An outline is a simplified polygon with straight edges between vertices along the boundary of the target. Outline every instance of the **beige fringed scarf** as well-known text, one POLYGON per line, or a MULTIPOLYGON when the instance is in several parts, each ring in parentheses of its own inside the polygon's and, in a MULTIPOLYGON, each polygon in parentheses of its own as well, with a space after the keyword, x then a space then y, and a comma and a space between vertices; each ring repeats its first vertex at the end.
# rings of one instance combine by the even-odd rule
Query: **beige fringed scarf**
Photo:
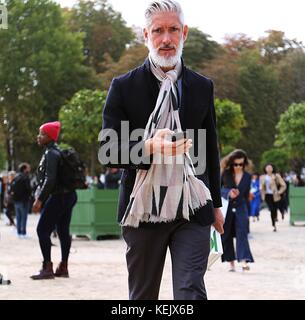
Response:
MULTIPOLYGON (((179 156, 164 156, 160 154, 154 154, 154 160, 149 170, 138 170, 133 190, 130 197, 130 201, 120 225, 127 226, 138 227, 140 222, 167 222, 183 218, 189 220, 190 216, 195 214, 195 211, 206 204, 207 200, 211 200, 210 192, 203 182, 195 177, 195 170, 191 159, 189 153, 179 156), (157 157, 159 161, 155 161, 157 157)), ((178 93, 175 84, 181 71, 182 67, 181 61, 176 65, 175 69, 165 72, 151 60, 149 56, 151 71, 155 77, 161 82, 161 86, 155 108, 151 114, 145 129, 144 140, 154 136, 156 130, 161 129, 168 128, 177 132, 182 131, 180 121, 178 107, 178 93)))

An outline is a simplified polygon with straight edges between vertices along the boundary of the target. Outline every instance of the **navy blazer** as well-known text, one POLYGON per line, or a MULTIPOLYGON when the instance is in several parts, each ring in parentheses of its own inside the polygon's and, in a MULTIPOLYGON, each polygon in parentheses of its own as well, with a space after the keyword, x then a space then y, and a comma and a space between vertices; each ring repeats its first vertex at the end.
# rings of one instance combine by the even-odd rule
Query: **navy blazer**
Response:
MULTIPOLYGON (((206 129, 206 169, 205 173, 197 177, 205 182, 211 192, 212 200, 197 213, 194 218, 198 220, 202 225, 211 225, 214 221, 214 216, 213 207, 221 207, 220 176, 219 151, 216 130, 216 120, 214 104, 213 85, 211 80, 196 73, 190 70, 183 65, 182 70, 182 93, 179 111, 181 125, 183 130, 191 129, 195 130, 195 137, 197 129, 206 129)), ((144 129, 155 106, 159 91, 158 81, 150 70, 149 60, 147 58, 143 65, 119 77, 113 79, 106 101, 103 113, 103 131, 106 129, 114 129, 120 138, 121 121, 129 121, 129 126, 130 132, 135 129, 144 129)), ((122 164, 120 161, 120 156, 122 152, 129 152, 134 145, 138 143, 144 143, 144 141, 128 142, 130 143, 123 143, 118 149, 115 143, 111 146, 111 152, 117 151, 118 159, 117 163, 102 163, 109 167, 117 167, 125 169, 122 174, 118 212, 118 221, 121 221, 126 209, 135 180, 136 174, 136 169, 149 169, 150 165, 144 161, 138 164, 133 164, 130 160, 129 164, 122 164)), ((193 147, 198 151, 198 142, 195 138, 193 142, 193 147)), ((101 144, 112 143, 102 137, 101 144)))

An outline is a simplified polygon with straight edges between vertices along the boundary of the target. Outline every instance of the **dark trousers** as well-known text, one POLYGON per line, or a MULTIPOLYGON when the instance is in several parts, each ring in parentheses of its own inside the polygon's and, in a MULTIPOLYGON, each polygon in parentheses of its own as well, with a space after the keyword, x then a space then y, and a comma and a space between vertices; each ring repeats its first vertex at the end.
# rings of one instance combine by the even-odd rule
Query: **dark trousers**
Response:
POLYGON ((277 212, 278 206, 276 202, 274 202, 272 194, 266 194, 265 199, 266 202, 269 209, 271 213, 272 226, 275 227, 275 225, 277 218, 277 212))
POLYGON ((203 226, 194 221, 179 220, 174 222, 166 223, 142 223, 139 228, 123 227, 123 236, 127 246, 126 258, 129 275, 128 279, 129 287, 129 300, 158 300, 161 280, 166 256, 167 248, 169 248, 172 262, 172 269, 173 291, 175 300, 203 300, 207 298, 204 280, 210 248, 210 226, 203 226))
POLYGON ((225 221, 224 228, 224 232, 221 236, 223 248, 222 262, 233 262, 237 257, 238 262, 244 261, 249 262, 254 262, 249 243, 248 239, 249 227, 249 220, 247 210, 244 204, 237 208, 235 212, 232 211, 232 207, 229 205, 225 221), (236 253, 235 255, 234 240, 234 236, 236 239, 236 253))
POLYGON ((4 212, 10 223, 10 225, 15 225, 14 218, 15 211, 14 204, 10 204, 5 208, 4 206, 4 212))
POLYGON ((26 230, 27 220, 29 208, 29 201, 16 201, 14 205, 15 205, 15 209, 17 226, 17 231, 18 235, 26 235, 26 230))
POLYGON ((77 196, 75 191, 68 193, 63 193, 51 195, 46 202, 42 210, 40 219, 37 228, 37 232, 39 239, 40 246, 45 263, 51 261, 51 241, 50 237, 52 232, 56 229, 58 234, 61 246, 62 260, 63 261, 67 262, 68 260, 71 244, 71 238, 69 229, 72 213, 73 208, 77 200, 77 196))

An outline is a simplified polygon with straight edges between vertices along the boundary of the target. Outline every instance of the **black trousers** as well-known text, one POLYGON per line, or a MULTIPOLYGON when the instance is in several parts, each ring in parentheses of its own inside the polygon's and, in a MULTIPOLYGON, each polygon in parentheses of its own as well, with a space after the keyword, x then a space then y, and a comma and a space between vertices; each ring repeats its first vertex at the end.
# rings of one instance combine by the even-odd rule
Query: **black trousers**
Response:
POLYGON ((127 246, 126 258, 129 275, 128 279, 129 287, 129 300, 158 300, 159 292, 167 250, 169 247, 172 263, 172 275, 174 300, 205 300, 207 297, 204 280, 210 249, 210 226, 203 226, 194 221, 179 220, 171 223, 142 223, 139 228, 123 227, 123 236, 127 246))
POLYGON ((278 203, 273 201, 273 195, 271 194, 266 194, 265 199, 266 202, 269 209, 271 213, 272 226, 275 227, 276 219, 277 221, 277 215, 278 203))
POLYGON ((63 261, 67 262, 68 260, 71 244, 71 238, 69 229, 72 213, 73 208, 77 200, 77 196, 75 191, 68 193, 63 193, 51 195, 46 202, 42 210, 40 219, 37 228, 37 234, 38 234, 41 251, 45 262, 51 262, 51 241, 50 237, 52 232, 56 229, 58 234, 61 246, 62 260, 63 261))
POLYGON ((14 219, 15 211, 14 204, 9 204, 5 209, 4 207, 4 211, 11 225, 14 225, 15 224, 14 219))

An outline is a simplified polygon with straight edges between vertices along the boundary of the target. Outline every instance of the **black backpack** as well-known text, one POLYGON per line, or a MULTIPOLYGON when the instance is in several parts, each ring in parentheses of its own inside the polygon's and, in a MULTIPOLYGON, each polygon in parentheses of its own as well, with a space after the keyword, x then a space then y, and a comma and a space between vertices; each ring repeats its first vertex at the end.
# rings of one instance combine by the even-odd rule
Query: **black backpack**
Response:
POLYGON ((81 161, 79 156, 77 152, 72 148, 60 150, 61 156, 61 160, 59 170, 59 185, 69 190, 83 189, 87 189, 86 178, 86 168, 85 163, 81 161))

